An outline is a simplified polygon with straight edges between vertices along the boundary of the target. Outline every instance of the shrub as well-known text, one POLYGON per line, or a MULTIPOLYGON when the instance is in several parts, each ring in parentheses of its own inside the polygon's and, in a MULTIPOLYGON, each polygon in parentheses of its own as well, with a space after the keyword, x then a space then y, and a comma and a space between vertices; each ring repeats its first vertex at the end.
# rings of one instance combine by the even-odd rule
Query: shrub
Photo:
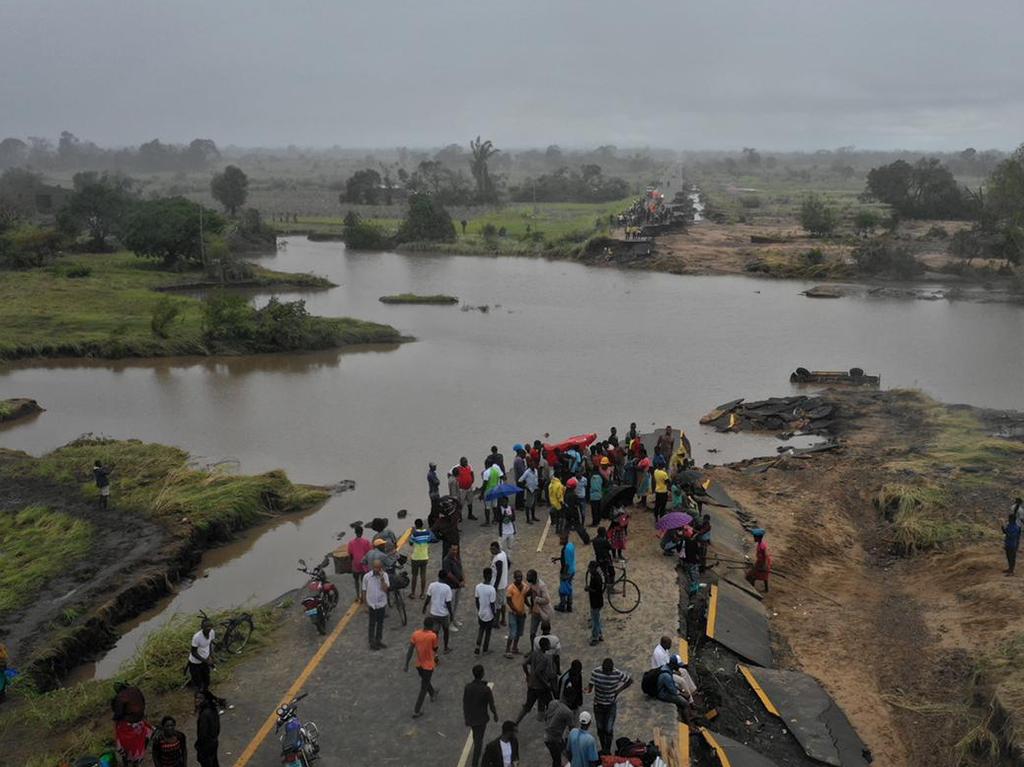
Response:
POLYGON ((497 227, 492 223, 487 223, 483 228, 482 233, 485 240, 489 242, 494 241, 498 235, 497 227))
POLYGON ((933 225, 925 234, 925 238, 930 239, 947 239, 949 235, 948 231, 940 225, 933 225))
POLYGON ((825 253, 819 248, 815 248, 807 251, 803 254, 803 259, 807 265, 813 266, 822 264, 826 258, 825 253))
POLYGON ((884 239, 875 239, 858 246, 853 252, 853 258, 860 271, 869 275, 887 275, 902 279, 907 279, 913 277, 923 271, 923 267, 905 247, 894 244, 884 239))
POLYGON ((745 195, 740 198, 740 203, 743 208, 750 209, 756 209, 762 207, 762 201, 760 197, 756 195, 745 195))
POLYGON ((881 218, 875 211, 868 209, 863 209, 857 211, 853 219, 853 226, 854 232, 859 236, 868 238, 881 223, 881 218))
POLYGON ((409 199, 409 205, 407 214, 399 229, 398 242, 428 241, 443 242, 454 242, 456 238, 455 226, 450 216, 443 206, 428 194, 414 194, 409 199))
POLYGON ((52 260, 59 252, 61 241, 60 235, 55 230, 28 224, 25 224, 4 232, 0 237, 0 266, 19 269, 39 267, 52 260))
POLYGON ((380 228, 368 222, 363 221, 357 212, 351 211, 345 215, 342 237, 347 247, 357 250, 386 250, 390 245, 390 240, 380 228))
POLYGON ((818 238, 827 237, 833 233, 837 224, 837 219, 834 209, 825 205, 821 198, 813 195, 806 198, 801 206, 800 218, 802 227, 813 237, 818 238))
POLYGON ((153 307, 150 324, 152 333, 160 338, 167 339, 169 335, 168 329, 173 321, 180 316, 182 309, 181 303, 165 295, 153 307))

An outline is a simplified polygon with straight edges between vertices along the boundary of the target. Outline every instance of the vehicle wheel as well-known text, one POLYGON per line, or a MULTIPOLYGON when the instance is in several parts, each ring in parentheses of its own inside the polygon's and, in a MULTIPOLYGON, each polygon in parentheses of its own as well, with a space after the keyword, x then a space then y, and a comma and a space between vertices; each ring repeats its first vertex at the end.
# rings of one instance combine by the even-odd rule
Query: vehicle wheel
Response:
POLYGON ((608 603, 616 612, 623 613, 629 613, 636 609, 640 603, 641 597, 640 590, 637 584, 631 580, 627 579, 616 582, 616 588, 609 592, 608 597, 608 603))
POLYGON ((339 599, 339 595, 338 591, 332 591, 327 594, 328 598, 329 610, 332 611, 337 607, 339 599))
POLYGON ((240 654, 248 642, 253 630, 253 625, 251 621, 247 620, 243 620, 233 625, 226 635, 224 641, 224 646, 227 651, 234 654, 240 654))
POLYGON ((396 593, 395 606, 396 610, 398 613, 402 626, 407 626, 407 615, 404 595, 400 592, 396 593))
POLYGON ((305 729, 308 741, 314 746, 314 751, 317 751, 319 747, 319 734, 317 726, 314 722, 309 721, 303 724, 303 728, 305 729))
POLYGON ((327 615, 323 610, 319 610, 316 620, 316 627, 318 631, 322 636, 326 634, 327 619, 327 615))

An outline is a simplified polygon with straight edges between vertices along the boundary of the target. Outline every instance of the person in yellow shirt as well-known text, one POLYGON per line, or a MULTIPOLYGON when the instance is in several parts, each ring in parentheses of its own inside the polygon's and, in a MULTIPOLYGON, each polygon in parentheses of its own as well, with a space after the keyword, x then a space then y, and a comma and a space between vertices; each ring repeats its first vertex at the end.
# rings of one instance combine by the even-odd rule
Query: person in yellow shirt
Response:
POLYGON ((548 491, 550 507, 550 512, 551 524, 553 528, 558 529, 562 518, 564 505, 565 487, 560 480, 557 474, 553 474, 552 478, 549 484, 548 491))
POLYGON ((669 492, 669 474, 665 469, 658 467, 653 473, 655 497, 654 514, 657 520, 666 513, 666 509, 669 492))

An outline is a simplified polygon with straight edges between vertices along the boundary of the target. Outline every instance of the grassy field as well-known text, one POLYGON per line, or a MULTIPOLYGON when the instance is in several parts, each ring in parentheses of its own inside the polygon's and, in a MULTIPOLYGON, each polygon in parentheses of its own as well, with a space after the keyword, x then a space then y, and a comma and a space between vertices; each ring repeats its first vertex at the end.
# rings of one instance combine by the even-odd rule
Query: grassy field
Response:
POLYGON ((24 606, 39 590, 40 586, 59 570, 72 566, 88 553, 94 533, 93 526, 87 521, 40 506, 29 506, 15 513, 2 515, 0 527, 0 614, 24 606))
MULTIPOLYGON (((632 204, 632 198, 606 203, 513 203, 499 207, 456 209, 450 212, 456 224, 457 240, 453 243, 410 244, 402 249, 462 254, 539 255, 552 248, 569 243, 578 243, 593 235, 607 231, 609 215, 616 215, 632 204), (505 236, 484 237, 484 230, 489 224, 496 232, 505 229, 505 236), (462 219, 468 223, 464 234, 461 225, 462 219)), ((281 234, 300 233, 327 235, 341 235, 344 214, 335 217, 299 216, 297 222, 271 222, 281 234)), ((400 224, 399 211, 394 206, 384 211, 394 215, 381 217, 379 207, 352 206, 365 221, 393 234, 400 224)))
POLYGON ((379 297, 379 301, 386 304, 426 304, 449 305, 457 304, 459 300, 457 297, 443 294, 424 295, 420 295, 409 293, 398 294, 379 297))
MULTIPOLYGON (((154 288, 191 282, 201 279, 193 274, 172 272, 161 269, 159 264, 142 260, 129 253, 61 257, 53 267, 0 273, 0 359, 39 356, 91 356, 109 358, 133 356, 165 356, 210 353, 202 339, 200 300, 158 292, 154 288), (169 300, 177 303, 181 311, 162 336, 154 332, 151 323, 156 305, 169 300), (87 267, 88 275, 79 277, 67 276, 81 266, 87 267)), ((332 320, 344 343, 398 341, 399 333, 388 326, 346 318, 332 320)), ((324 287, 331 285, 321 277, 276 272, 256 267, 253 284, 265 286, 324 287)))
MULTIPOLYGON (((10 704, 0 718, 0 743, 6 746, 5 758, 21 757, 26 767, 52 767, 66 758, 71 761, 85 753, 97 753, 112 747, 112 728, 110 722, 110 701, 114 694, 113 680, 94 680, 43 693, 34 690, 26 680, 19 679, 11 693, 20 703, 16 709, 10 704), (30 749, 27 740, 35 740, 29 752, 20 754, 8 748, 30 749), (23 737, 26 732, 32 733, 33 739, 23 737)), ((176 616, 168 624, 151 634, 137 653, 118 672, 116 679, 140 686, 146 695, 150 721, 156 723, 168 713, 184 723, 192 712, 192 691, 182 688, 182 647, 186 647, 197 626, 194 617, 176 616)), ((219 657, 213 676, 215 686, 230 678, 235 666, 272 644, 283 615, 281 610, 267 607, 253 610, 255 629, 243 654, 239 656, 225 654, 219 657)), ((211 616, 216 623, 227 617, 227 613, 211 616)))

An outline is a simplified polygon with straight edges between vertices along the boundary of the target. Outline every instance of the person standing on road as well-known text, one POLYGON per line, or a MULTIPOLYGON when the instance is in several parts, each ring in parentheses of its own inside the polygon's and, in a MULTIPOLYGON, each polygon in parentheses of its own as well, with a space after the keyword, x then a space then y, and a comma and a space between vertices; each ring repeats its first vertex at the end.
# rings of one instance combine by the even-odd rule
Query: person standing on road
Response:
POLYGON ((552 696, 552 691, 557 678, 552 657, 548 653, 550 646, 547 638, 541 638, 537 648, 530 653, 522 665, 527 683, 527 695, 526 700, 516 720, 517 725, 535 705, 537 705, 539 716, 542 720, 552 696))
POLYGON ((585 711, 580 713, 578 720, 579 726, 571 730, 568 740, 568 747, 571 767, 598 767, 600 760, 596 742, 590 731, 593 716, 585 711))
POLYGON ((582 662, 575 658, 571 663, 569 669, 561 675, 558 681, 558 691, 560 699, 575 713, 583 705, 584 688, 582 662))
POLYGON ((478 655, 489 652, 489 645, 494 624, 497 614, 497 591, 491 583, 493 577, 491 567, 483 569, 483 580, 475 588, 475 599, 478 621, 478 629, 474 654, 478 655))
POLYGON ((429 616, 432 620, 435 631, 438 626, 442 629, 444 641, 444 653, 450 652, 449 642, 450 638, 450 627, 452 616, 452 603, 453 597, 452 590, 449 584, 449 577, 446 571, 443 569, 438 572, 437 580, 428 585, 422 613, 427 613, 429 607, 429 616))
POLYGON ((461 559, 461 551, 459 545, 452 545, 447 556, 442 560, 442 568, 447 574, 448 578, 447 582, 452 590, 451 621, 451 631, 458 632, 462 624, 457 619, 460 598, 465 586, 465 580, 464 571, 461 559))
POLYGON ((532 569, 527 571, 526 578, 529 590, 526 595, 526 602, 531 614, 530 625, 530 636, 531 644, 537 635, 538 629, 543 622, 550 622, 552 614, 550 593, 546 584, 540 578, 536 570, 532 569))
POLYGON ((116 694, 111 703, 113 714, 115 741, 118 753, 122 756, 122 763, 127 767, 139 767, 145 757, 147 744, 154 730, 145 717, 146 707, 145 696, 137 686, 118 681, 115 685, 116 694))
POLYGON ((495 723, 498 721, 492 687, 484 680, 485 670, 479 663, 472 668, 473 680, 466 684, 463 695, 463 708, 465 724, 471 730, 473 744, 471 762, 472 767, 479 767, 484 742, 489 710, 495 723))
POLYGON ((1010 576, 1014 575, 1016 557, 1020 542, 1021 536, 1021 527, 1016 518, 1015 514, 1012 511, 1008 516, 1007 524, 1002 529, 1004 537, 1004 549, 1007 562, 1007 569, 1003 571, 1005 575, 1010 576))
POLYGON ((487 495, 496 489, 501 482, 504 473, 500 467, 494 462, 492 458, 488 458, 481 479, 482 485, 480 491, 480 495, 483 502, 485 517, 482 526, 493 524, 497 525, 499 520, 497 510, 498 499, 487 495))
POLYGON ((537 521, 536 508, 538 497, 538 491, 540 486, 538 472, 534 461, 530 459, 525 470, 519 479, 519 485, 524 488, 524 505, 527 524, 532 524, 537 521))
POLYGON ((461 513, 457 504, 447 500, 439 503, 437 516, 431 526, 431 530, 442 543, 442 559, 448 556, 451 546, 460 544, 460 531, 461 513))
MULTIPOLYGON (((491 583, 499 595, 504 595, 509 587, 509 571, 510 563, 507 553, 503 551, 498 540, 490 543, 492 579, 491 583)), ((500 626, 504 626, 506 622, 506 610, 504 597, 499 607, 500 626)))
POLYGON ((589 597, 591 621, 591 631, 590 646, 594 646, 603 640, 602 610, 604 606, 604 598, 605 584, 599 565, 596 560, 592 560, 588 565, 586 585, 585 587, 589 597))
POLYGON ((550 509, 549 514, 551 526, 557 531, 561 531, 563 524, 565 497, 566 490, 557 473, 553 472, 548 487, 548 493, 550 509))
POLYGON ((110 491, 110 479, 111 469, 102 465, 101 460, 95 460, 93 470, 94 482, 99 494, 99 509, 106 510, 108 506, 110 491))
MULTIPOLYGON (((533 640, 531 649, 537 649, 541 640, 545 639, 548 641, 549 649, 549 654, 552 658, 554 665, 556 675, 561 674, 561 665, 560 660, 561 644, 559 638, 552 633, 552 628, 550 623, 546 621, 542 623, 540 633, 535 640, 533 640)), ((552 692, 555 692, 553 688, 552 692)))
POLYGON ((204 692, 208 690, 210 685, 211 670, 215 666, 212 650, 216 635, 212 622, 206 617, 202 619, 200 630, 193 635, 188 659, 188 667, 191 683, 197 692, 204 692))
POLYGON ((615 578, 615 570, 613 562, 611 542, 608 537, 607 531, 603 526, 599 526, 592 544, 594 555, 594 559, 598 564, 604 574, 606 587, 612 588, 615 578))
POLYGON ((479 519, 473 513, 473 490, 475 482, 475 474, 466 457, 460 457, 459 465, 456 468, 459 493, 458 497, 462 508, 467 511, 467 520, 473 520, 479 519))
POLYGON ((544 736, 544 742, 551 756, 551 767, 562 767, 566 743, 565 739, 567 730, 572 728, 574 717, 573 713, 567 705, 561 700, 556 699, 548 707, 546 714, 544 736))
POLYGON ((523 574, 521 570, 516 570, 513 575, 513 581, 505 591, 508 619, 508 633, 506 641, 505 658, 510 659, 519 652, 518 644, 525 631, 527 616, 526 597, 530 588, 523 582, 523 574))
POLYGON ((627 673, 615 668, 612 658, 605 658, 601 667, 594 669, 591 674, 587 690, 594 693, 594 715, 597 725, 597 731, 603 753, 612 753, 612 746, 614 738, 614 727, 617 714, 617 697, 632 684, 632 679, 627 673))
POLYGON ((517 530, 515 511, 510 504, 508 497, 503 497, 500 502, 496 513, 498 520, 499 536, 503 549, 507 552, 511 551, 515 541, 517 530))
POLYGON ((761 528, 756 528, 750 531, 756 543, 755 556, 755 562, 746 572, 745 578, 752 587, 756 589, 756 582, 760 580, 764 582, 766 594, 769 589, 769 580, 771 569, 771 558, 764 540, 765 530, 761 528))
POLYGON ((488 743, 483 752, 481 767, 517 767, 519 760, 519 746, 517 726, 516 722, 506 720, 502 725, 502 733, 500 737, 488 743))
POLYGON ((420 596, 424 597, 426 586, 426 571, 429 560, 429 545, 437 540, 436 536, 426 528, 422 519, 416 519, 410 539, 412 544, 411 565, 412 571, 409 598, 416 599, 416 586, 418 581, 420 585, 420 596))
POLYGON ((204 692, 197 692, 194 697, 197 722, 197 731, 195 746, 199 767, 219 767, 218 754, 220 723, 217 701, 208 690, 204 692))
MULTIPOLYGON (((513 480, 517 487, 522 487, 522 477, 525 472, 527 467, 526 452, 522 445, 516 445, 516 456, 513 462, 513 480)), ((516 496, 514 505, 517 510, 524 510, 524 494, 521 490, 516 496)))
POLYGON ((417 630, 412 633, 406 655, 404 671, 408 673, 410 660, 416 654, 416 666, 420 680, 420 687, 412 717, 417 718, 422 715, 422 707, 428 693, 432 703, 436 698, 437 692, 432 685, 432 676, 437 664, 438 637, 434 630, 434 621, 429 617, 424 620, 423 628, 417 630))
POLYGON ((347 543, 346 547, 351 565, 355 593, 354 602, 360 602, 363 598, 363 590, 362 586, 363 576, 369 571, 369 567, 365 564, 364 559, 372 548, 371 542, 363 536, 363 527, 356 524, 353 528, 355 537, 347 543))
MULTIPOLYGON (((596 527, 600 523, 601 513, 601 502, 603 497, 604 479, 598 467, 595 468, 590 478, 589 491, 589 497, 591 512, 591 526, 596 527)), ((600 460, 607 464, 609 459, 603 456, 600 460)))
POLYGON ((666 508, 669 495, 669 473, 663 468, 659 467, 654 469, 653 476, 655 497, 654 512, 655 521, 659 519, 666 513, 666 508))
POLYGON ((383 649, 387 646, 382 642, 383 625, 390 587, 389 577, 384 568, 384 559, 374 559, 371 571, 364 574, 362 583, 364 598, 368 611, 368 635, 369 647, 372 651, 383 649))
POLYGON ((570 541, 568 530, 563 530, 559 537, 561 547, 559 557, 552 557, 552 563, 560 563, 559 582, 559 603, 554 609, 559 612, 572 612, 573 598, 573 582, 576 571, 575 545, 570 541))
POLYGON ((440 481, 437 472, 437 467, 434 462, 430 462, 427 475, 428 489, 428 495, 432 508, 440 496, 440 481))
POLYGON ((177 729, 175 719, 171 716, 165 716, 161 721, 160 728, 156 733, 152 741, 152 755, 154 767, 187 767, 187 751, 186 736, 177 729))

